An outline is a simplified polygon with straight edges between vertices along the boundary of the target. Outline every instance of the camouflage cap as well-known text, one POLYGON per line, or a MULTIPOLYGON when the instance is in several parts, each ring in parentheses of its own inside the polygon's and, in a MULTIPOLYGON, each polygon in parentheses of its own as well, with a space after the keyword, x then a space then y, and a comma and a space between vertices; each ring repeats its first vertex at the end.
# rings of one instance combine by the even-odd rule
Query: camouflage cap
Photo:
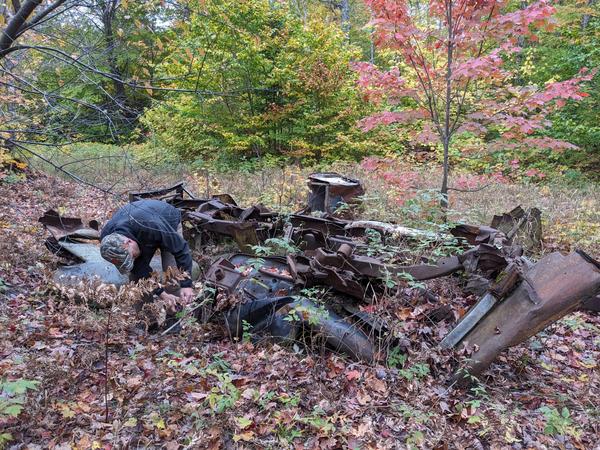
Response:
POLYGON ((117 233, 113 233, 104 237, 101 242, 100 251, 102 257, 116 266, 120 273, 127 274, 133 269, 134 259, 128 250, 126 245, 127 241, 126 237, 117 233))

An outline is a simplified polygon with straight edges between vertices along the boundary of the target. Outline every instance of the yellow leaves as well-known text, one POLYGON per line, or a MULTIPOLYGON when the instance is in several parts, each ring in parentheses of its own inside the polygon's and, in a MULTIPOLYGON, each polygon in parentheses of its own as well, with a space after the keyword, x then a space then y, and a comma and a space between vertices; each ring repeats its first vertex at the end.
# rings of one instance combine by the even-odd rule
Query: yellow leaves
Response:
POLYGON ((247 432, 236 434, 233 437, 234 442, 244 441, 248 442, 252 440, 254 437, 255 433, 251 431, 247 431, 247 432))
POLYGON ((123 423, 123 426, 128 428, 132 428, 136 426, 137 426, 138 421, 137 418, 133 417, 132 417, 127 420, 127 421, 123 423))
POLYGON ((599 365, 598 364, 595 360, 589 359, 581 361, 579 363, 580 367, 581 366, 588 369, 593 369, 597 367, 599 365))
POLYGON ((514 443, 521 442, 521 440, 515 437, 512 428, 508 428, 505 433, 504 435, 504 439, 506 443, 510 444, 514 443))
POLYGON ((149 422, 145 424, 149 428, 153 427, 160 431, 160 430, 164 430, 166 429, 166 425, 164 419, 156 412, 152 412, 148 418, 149 422))
POLYGON ((253 422, 253 421, 245 417, 238 417, 235 419, 238 426, 242 430, 247 428, 254 423, 253 422))
POLYGON ((72 410, 70 406, 66 404, 58 404, 58 409, 62 416, 67 419, 75 417, 76 413, 72 410))

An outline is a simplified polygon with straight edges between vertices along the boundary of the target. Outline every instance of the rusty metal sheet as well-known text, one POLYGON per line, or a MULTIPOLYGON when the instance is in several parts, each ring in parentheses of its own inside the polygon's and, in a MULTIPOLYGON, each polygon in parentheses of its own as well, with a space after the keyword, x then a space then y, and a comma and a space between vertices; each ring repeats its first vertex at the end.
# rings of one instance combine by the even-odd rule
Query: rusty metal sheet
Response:
POLYGON ((171 200, 179 199, 183 199, 184 192, 187 192, 184 187, 184 182, 183 181, 166 188, 162 188, 145 191, 133 192, 129 193, 129 201, 132 202, 139 200, 146 199, 171 200))
POLYGON ((200 212, 194 211, 185 213, 183 220, 190 222, 199 229, 231 237, 235 240, 237 244, 242 251, 251 251, 251 247, 259 243, 257 232, 258 224, 255 222, 240 222, 236 221, 215 219, 210 215, 200 212))
POLYGON ((489 365, 504 349, 518 344, 539 332, 547 326, 579 307, 583 303, 600 294, 600 264, 581 251, 576 251, 565 256, 557 252, 546 255, 536 264, 524 274, 524 279, 511 295, 500 303, 464 338, 464 342, 478 350, 471 355, 467 369, 470 374, 476 376, 485 370, 489 365))
POLYGON ((294 227, 300 230, 316 230, 327 236, 346 236, 345 228, 344 228, 347 222, 339 219, 313 217, 308 215, 296 214, 289 215, 289 221, 292 225, 294 227))
POLYGON ((381 278, 387 275, 398 275, 404 273, 408 273, 416 280, 425 280, 445 276, 464 268, 458 256, 442 258, 435 265, 425 264, 410 266, 403 266, 384 264, 380 259, 372 257, 352 254, 353 249, 345 243, 335 252, 330 252, 321 248, 316 250, 313 257, 321 264, 347 271, 353 272, 356 276, 363 276, 371 278, 381 278))
POLYGON ((277 257, 260 258, 261 263, 259 268, 259 261, 255 256, 244 254, 235 254, 227 258, 220 258, 210 267, 205 276, 206 281, 230 294, 238 294, 248 299, 265 299, 271 297, 282 297, 290 294, 295 286, 296 282, 290 272, 285 258, 277 257))
POLYGON ((308 176, 308 185, 310 190, 307 207, 304 211, 305 213, 316 212, 324 212, 333 214, 342 203, 350 204, 358 202, 358 198, 366 193, 358 180, 349 178, 334 172, 324 172, 322 173, 314 173, 308 176))
POLYGON ((512 244, 516 243, 523 246, 529 253, 541 249, 542 234, 541 211, 536 208, 523 209, 520 205, 509 212, 501 215, 494 215, 491 226, 503 232, 507 237, 508 241, 512 244))
POLYGON ((49 210, 44 213, 44 215, 37 220, 43 224, 46 228, 57 241, 67 237, 87 239, 99 239, 98 222, 94 220, 87 225, 86 226, 80 218, 63 217, 53 210, 49 210))

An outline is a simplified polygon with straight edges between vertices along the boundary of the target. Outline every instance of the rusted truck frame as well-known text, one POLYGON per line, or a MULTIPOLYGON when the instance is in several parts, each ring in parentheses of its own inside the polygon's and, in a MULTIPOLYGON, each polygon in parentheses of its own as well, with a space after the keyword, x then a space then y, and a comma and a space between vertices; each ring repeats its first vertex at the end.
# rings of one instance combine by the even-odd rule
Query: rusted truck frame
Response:
MULTIPOLYGON (((361 255, 367 230, 377 230, 384 239, 391 237, 434 240, 448 238, 434 233, 382 222, 344 220, 331 214, 341 202, 351 203, 364 192, 359 182, 336 174, 317 174, 308 180, 312 189, 308 209, 284 218, 260 205, 240 208, 229 194, 221 194, 209 199, 194 198, 181 182, 169 188, 133 193, 129 199, 159 198, 181 209, 186 225, 184 229, 189 240, 206 233, 214 238, 231 237, 242 251, 248 252, 271 236, 292 241, 302 252, 282 258, 263 258, 261 263, 251 255, 238 254, 217 260, 206 273, 205 280, 228 295, 238 297, 238 303, 225 315, 228 328, 232 336, 241 338, 243 321, 279 340, 294 339, 302 329, 309 328, 323 337, 328 346, 361 360, 372 362, 375 358, 375 345, 360 328, 331 310, 323 318, 309 312, 319 308, 312 301, 299 295, 302 287, 327 286, 357 302, 370 302, 372 294, 382 287, 382 278, 409 275, 415 280, 427 280, 463 271, 476 277, 483 292, 482 299, 467 312, 440 344, 443 349, 466 345, 475 350, 465 369, 471 375, 479 376, 504 349, 517 345, 575 309, 600 310, 600 264, 580 250, 565 256, 558 253, 547 255, 534 264, 524 255, 539 244, 541 237, 540 212, 534 208, 525 211, 519 207, 506 214, 495 216, 491 226, 458 225, 449 232, 471 246, 461 254, 416 265, 385 264, 382 259, 361 255), (299 320, 293 323, 284 319, 295 309, 304 311, 299 320), (305 212, 316 210, 326 214, 318 218, 305 212)), ((78 219, 62 218, 52 211, 40 220, 53 236, 54 244, 74 238, 97 239, 97 222, 86 226, 78 219)), ((376 324, 377 317, 368 317, 365 321, 376 324)), ((464 374, 456 378, 462 382, 468 379, 464 374)))

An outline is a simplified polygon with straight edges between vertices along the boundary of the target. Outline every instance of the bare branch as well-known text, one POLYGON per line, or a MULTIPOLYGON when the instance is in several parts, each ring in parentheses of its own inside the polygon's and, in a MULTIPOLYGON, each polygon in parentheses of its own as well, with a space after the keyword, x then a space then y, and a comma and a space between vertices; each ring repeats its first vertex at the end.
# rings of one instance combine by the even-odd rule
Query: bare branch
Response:
POLYGON ((6 146, 13 146, 18 148, 21 150, 31 154, 35 156, 46 163, 50 165, 57 170, 61 172, 78 182, 93 188, 102 192, 108 194, 112 195, 120 199, 122 196, 113 192, 109 189, 105 189, 90 182, 83 179, 60 166, 59 166, 44 156, 22 145, 17 142, 10 139, 5 139, 6 146))
POLYGON ((0 58, 4 56, 3 52, 12 46, 19 32, 26 22, 29 17, 34 11, 41 4, 42 0, 27 0, 16 12, 7 25, 5 29, 0 36, 0 58))

